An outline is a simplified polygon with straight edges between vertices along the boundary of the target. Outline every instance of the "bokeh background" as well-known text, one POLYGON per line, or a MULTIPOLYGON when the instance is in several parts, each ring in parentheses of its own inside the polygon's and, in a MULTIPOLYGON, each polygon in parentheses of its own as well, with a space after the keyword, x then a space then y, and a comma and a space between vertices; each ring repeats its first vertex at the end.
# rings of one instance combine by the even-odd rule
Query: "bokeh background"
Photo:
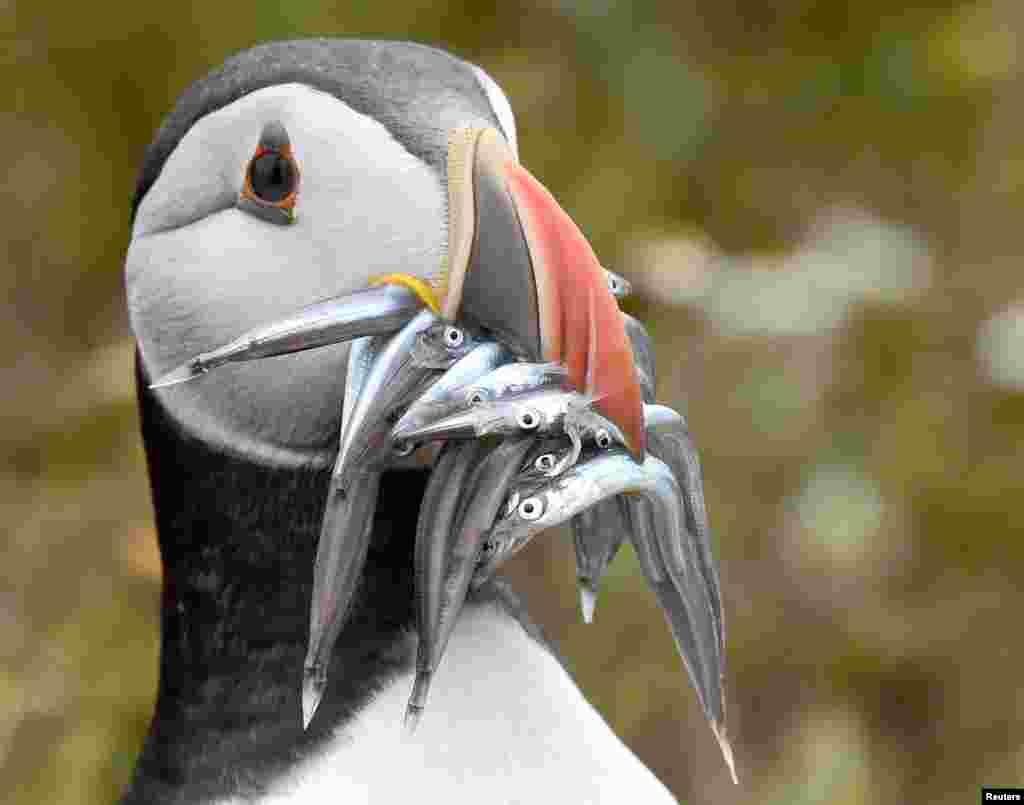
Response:
POLYGON ((16 803, 110 803, 126 783, 147 724, 156 684, 159 566, 135 413, 121 273, 133 184, 144 146, 180 91, 233 52, 263 40, 312 34, 409 38, 444 46, 485 67, 508 92, 517 114, 522 158, 573 214, 606 263, 632 279, 638 292, 627 307, 649 323, 658 347, 660 399, 685 410, 702 448, 709 506, 721 560, 729 638, 730 718, 743 785, 732 788, 659 613, 626 549, 610 572, 593 627, 578 623, 570 546, 558 537, 534 544, 512 571, 593 701, 625 740, 685 802, 972 803, 980 785, 1024 785, 1024 643, 1021 639, 1024 508, 1024 285, 1020 220, 1024 205, 1023 6, 1015 0, 897 4, 875 0, 678 0, 674 3, 540 0, 498 5, 422 0, 412 2, 86 3, 7 2, 0 4, 3 160, 0 292, 0 530, 0 801, 16 803))

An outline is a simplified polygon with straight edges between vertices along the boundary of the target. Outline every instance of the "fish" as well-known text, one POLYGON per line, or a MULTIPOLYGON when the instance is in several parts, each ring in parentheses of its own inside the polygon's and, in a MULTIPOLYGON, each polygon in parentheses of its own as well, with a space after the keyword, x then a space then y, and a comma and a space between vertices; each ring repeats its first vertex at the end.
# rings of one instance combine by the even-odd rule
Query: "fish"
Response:
POLYGON ((422 715, 431 679, 434 642, 437 634, 443 593, 444 563, 447 555, 446 544, 453 533, 467 477, 475 465, 481 450, 478 441, 448 443, 442 448, 427 485, 421 505, 414 545, 414 563, 416 590, 416 621, 420 644, 417 655, 417 672, 412 693, 406 710, 405 724, 407 731, 414 731, 422 715))
POLYGON ((253 360, 321 347, 351 340, 359 337, 390 334, 400 329, 425 307, 420 297, 407 287, 394 284, 384 284, 313 303, 286 317, 250 330, 223 346, 198 355, 152 382, 149 388, 162 388, 189 381, 226 364, 253 360))
POLYGON ((545 486, 524 492, 513 492, 504 513, 485 540, 483 556, 472 583, 476 586, 486 582, 500 565, 528 543, 535 534, 561 524, 591 508, 595 503, 622 495, 628 504, 629 534, 645 576, 667 620, 681 656, 734 780, 735 760, 725 730, 723 659, 707 584, 698 567, 696 540, 687 530, 680 488, 670 467, 650 453, 642 464, 635 462, 625 450, 590 451, 580 463, 545 486))
POLYGON ((414 688, 407 707, 407 723, 415 725, 423 713, 431 680, 440 662, 467 594, 485 535, 493 523, 532 439, 502 441, 495 447, 464 455, 468 445, 477 443, 453 443, 444 450, 458 451, 453 466, 438 466, 437 475, 447 473, 449 485, 453 483, 452 474, 465 478, 458 512, 453 520, 446 516, 450 511, 443 503, 452 498, 442 499, 434 513, 435 526, 417 532, 416 555, 416 574, 419 638, 414 688))
MULTIPOLYGON (((500 564, 520 549, 538 532, 561 524, 602 500, 627 492, 643 495, 653 501, 659 524, 658 533, 668 546, 677 543, 683 520, 677 484, 670 470, 664 463, 653 457, 646 458, 642 464, 635 461, 624 449, 599 450, 586 456, 584 460, 540 488, 514 489, 509 498, 509 505, 488 536, 485 548, 486 557, 478 569, 473 582, 478 585, 488 579, 500 564)), ((697 572, 681 549, 670 549, 667 559, 680 574, 687 577, 697 572)))
POLYGON ((632 292, 632 286, 630 282, 620 275, 607 269, 603 269, 605 274, 609 289, 616 299, 621 299, 629 296, 632 292))
POLYGON ((724 614, 721 599, 721 588, 717 562, 714 557, 711 532, 704 495, 702 473, 698 451, 694 443, 685 417, 667 406, 644 405, 644 414, 649 450, 672 469, 680 487, 688 531, 693 536, 697 551, 698 566, 708 587, 721 650, 724 657, 725 631, 724 614))
MULTIPOLYGON (((366 559, 376 505, 380 475, 374 471, 358 474, 348 495, 336 484, 330 483, 323 513, 314 572, 307 653, 304 661, 302 695, 303 729, 308 728, 326 689, 330 656, 344 622, 366 559)), ((340 433, 344 432, 364 386, 368 373, 380 351, 388 341, 386 336, 364 336, 353 341, 349 349, 340 433)))
POLYGON ((440 319, 429 310, 423 310, 389 340, 380 351, 367 374, 363 389, 341 436, 341 445, 331 481, 345 487, 347 475, 358 467, 373 465, 386 466, 393 457, 393 442, 387 437, 392 426, 391 417, 420 393, 447 368, 478 346, 478 340, 465 331, 440 319))
MULTIPOLYGON (((622 497, 614 497, 600 502, 571 519, 570 524, 573 535, 581 611, 585 623, 592 622, 601 580, 618 551, 629 530, 627 505, 622 497)), ((645 410, 645 426, 647 406, 655 400, 655 370, 653 344, 645 326, 637 319, 627 314, 622 314, 625 330, 631 346, 645 410)), ((599 430, 593 435, 597 446, 604 448, 611 446, 612 441, 610 431, 599 430)), ((569 466, 577 457, 565 457, 556 469, 569 466)), ((631 289, 627 282, 622 295, 628 294, 631 289)))
POLYGON ((435 417, 454 401, 462 402, 466 388, 497 368, 512 363, 514 359, 512 352, 502 344, 491 341, 484 341, 458 360, 418 397, 409 406, 396 422, 391 433, 392 441, 401 445, 403 431, 421 426, 435 417))
POLYGON ((583 393, 555 387, 507 394, 488 401, 475 401, 448 415, 402 433, 400 439, 418 443, 443 439, 473 439, 491 435, 506 437, 566 432, 572 438, 600 440, 603 446, 625 443, 625 438, 617 426, 591 408, 593 400, 583 393))
POLYGON ((388 451, 375 451, 375 442, 389 446, 386 437, 389 426, 387 415, 447 367, 478 346, 477 340, 462 329, 439 319, 429 310, 423 310, 395 335, 358 339, 350 348, 338 455, 331 475, 314 569, 314 586, 310 617, 310 637, 303 677, 303 722, 307 727, 318 706, 327 682, 327 668, 332 650, 341 629, 365 561, 375 509, 381 471, 402 456, 388 451))
MULTIPOLYGON (((626 498, 628 530, 641 570, 668 624, 674 640, 734 783, 738 784, 734 753, 728 737, 725 723, 724 652, 715 630, 716 626, 710 603, 711 595, 702 577, 690 583, 683 582, 666 559, 660 545, 665 541, 659 537, 650 501, 632 496, 626 498)), ((696 540, 685 528, 681 535, 683 543, 692 544, 696 540)))
POLYGON ((304 729, 309 727, 326 689, 331 655, 346 619, 365 563, 371 536, 380 478, 380 472, 359 472, 351 477, 344 496, 336 489, 330 490, 324 513, 314 569, 314 583, 310 614, 310 635, 303 668, 302 704, 304 729))
POLYGON ((625 331, 633 353, 634 364, 640 385, 643 402, 651 403, 655 400, 656 386, 656 369, 653 342, 645 326, 637 319, 627 314, 622 314, 625 331))
POLYGON ((599 502, 572 518, 570 522, 573 538, 577 572, 577 582, 582 616, 585 623, 592 623, 600 585, 609 565, 628 536, 629 526, 624 499, 619 495, 599 502))
POLYGON ((567 388, 568 376, 566 368, 556 363, 515 362, 501 365, 473 381, 460 385, 446 381, 437 391, 413 402, 395 425, 391 433, 392 441, 399 442, 411 440, 410 435, 428 424, 467 410, 474 406, 515 394, 549 388, 567 388))

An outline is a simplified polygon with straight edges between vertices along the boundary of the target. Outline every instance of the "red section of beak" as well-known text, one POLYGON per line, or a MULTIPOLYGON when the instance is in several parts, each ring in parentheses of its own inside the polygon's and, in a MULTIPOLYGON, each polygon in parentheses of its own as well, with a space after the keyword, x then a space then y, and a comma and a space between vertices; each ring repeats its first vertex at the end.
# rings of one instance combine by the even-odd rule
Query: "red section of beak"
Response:
POLYGON ((618 426, 629 442, 627 446, 637 459, 642 460, 645 452, 642 397, 632 351, 618 306, 608 286, 605 275, 590 245, 579 229, 546 188, 523 167, 511 161, 506 165, 507 186, 517 208, 530 248, 539 299, 541 337, 545 360, 561 362, 567 367, 571 385, 597 399, 596 408, 618 426))

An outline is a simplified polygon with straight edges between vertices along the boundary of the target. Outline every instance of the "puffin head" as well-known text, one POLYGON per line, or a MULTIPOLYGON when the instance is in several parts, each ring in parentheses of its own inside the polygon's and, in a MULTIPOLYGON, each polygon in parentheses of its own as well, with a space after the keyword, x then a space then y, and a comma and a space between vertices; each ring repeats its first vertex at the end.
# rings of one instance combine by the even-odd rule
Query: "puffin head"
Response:
MULTIPOLYGON (((571 382, 593 394, 602 410, 621 426, 636 453, 644 451, 640 391, 622 320, 599 265, 584 237, 543 186, 519 165, 514 117, 504 93, 481 69, 436 49, 408 43, 343 40, 307 40, 263 45, 236 56, 184 94, 147 151, 135 199, 132 237, 125 264, 130 320, 138 341, 141 377, 149 381, 248 330, 283 317, 315 301, 361 291, 381 277, 407 284, 444 317, 464 319, 490 332, 527 359, 560 361, 568 366, 571 382)), ((336 446, 348 348, 336 345, 299 353, 226 366, 189 384, 152 390, 166 412, 191 435, 216 448, 285 465, 328 459, 336 446)))

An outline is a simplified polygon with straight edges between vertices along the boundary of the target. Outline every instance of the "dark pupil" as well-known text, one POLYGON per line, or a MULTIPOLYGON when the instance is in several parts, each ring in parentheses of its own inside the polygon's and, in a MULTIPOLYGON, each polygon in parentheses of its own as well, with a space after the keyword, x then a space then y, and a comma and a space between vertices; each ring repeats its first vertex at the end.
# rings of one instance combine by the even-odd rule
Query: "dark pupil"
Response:
POLYGON ((293 189, 294 177, 292 167, 289 161, 276 152, 267 152, 252 161, 250 167, 250 180, 253 192, 261 199, 268 202, 275 203, 282 201, 290 195, 293 189))

